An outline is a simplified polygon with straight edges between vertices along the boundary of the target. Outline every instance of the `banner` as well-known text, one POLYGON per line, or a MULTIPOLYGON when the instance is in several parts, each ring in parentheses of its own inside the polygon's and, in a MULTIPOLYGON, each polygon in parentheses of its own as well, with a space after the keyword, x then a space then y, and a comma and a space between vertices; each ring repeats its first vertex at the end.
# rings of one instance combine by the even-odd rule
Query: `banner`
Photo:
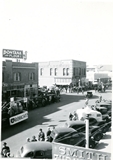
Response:
POLYGON ((22 121, 28 119, 28 111, 26 111, 22 113, 14 116, 12 117, 10 117, 9 121, 10 125, 13 125, 22 121))

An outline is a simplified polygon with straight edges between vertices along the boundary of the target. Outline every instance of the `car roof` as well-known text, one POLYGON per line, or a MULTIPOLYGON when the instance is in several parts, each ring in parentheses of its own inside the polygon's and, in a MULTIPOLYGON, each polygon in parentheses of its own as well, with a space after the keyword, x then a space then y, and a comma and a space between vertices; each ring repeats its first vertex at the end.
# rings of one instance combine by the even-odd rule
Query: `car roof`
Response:
POLYGON ((77 121, 68 121, 67 124, 70 125, 80 125, 85 124, 85 122, 80 120, 75 120, 77 121))
POLYGON ((41 151, 48 150, 52 150, 52 144, 50 142, 42 141, 41 142, 39 141, 35 142, 28 142, 26 143, 22 146, 24 149, 23 153, 25 150, 25 152, 34 151, 43 150, 41 151))
POLYGON ((54 132, 59 133, 65 133, 74 132, 76 131, 72 128, 64 127, 56 127, 54 130, 54 132))

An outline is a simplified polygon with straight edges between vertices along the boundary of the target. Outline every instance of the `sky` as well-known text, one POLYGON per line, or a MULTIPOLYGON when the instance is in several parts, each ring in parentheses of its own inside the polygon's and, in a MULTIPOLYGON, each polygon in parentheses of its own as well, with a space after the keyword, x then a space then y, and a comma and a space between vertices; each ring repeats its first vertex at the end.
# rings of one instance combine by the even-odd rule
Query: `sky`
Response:
POLYGON ((1 21, 0 30, 0 48, 2 54, 2 49, 11 49, 27 51, 27 58, 26 62, 36 62, 51 61, 69 59, 84 61, 89 65, 106 64, 112 64, 113 46, 113 1, 107 0, 97 0, 93 1, 77 0, 1 0, 0 11, 1 12, 0 17, 1 21))

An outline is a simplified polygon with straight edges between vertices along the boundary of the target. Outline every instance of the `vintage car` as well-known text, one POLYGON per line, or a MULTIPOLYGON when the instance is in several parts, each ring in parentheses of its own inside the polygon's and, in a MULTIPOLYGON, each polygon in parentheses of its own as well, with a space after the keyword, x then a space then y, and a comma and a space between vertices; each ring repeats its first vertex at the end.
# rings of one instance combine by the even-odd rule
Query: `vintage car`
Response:
POLYGON ((103 106, 106 110, 107 111, 111 111, 112 109, 112 104, 104 102, 101 102, 96 104, 96 108, 100 109, 100 111, 102 107, 103 109, 103 106))
MULTIPOLYGON (((57 127, 53 130, 52 131, 50 135, 50 142, 56 142, 66 144, 74 145, 78 146, 85 147, 86 142, 85 137, 85 133, 79 132, 78 132, 72 128, 64 127, 57 127)), ((89 139, 89 147, 91 148, 95 148, 95 146, 99 143, 97 142, 93 139, 92 140, 90 136, 89 139)))
POLYGON ((52 144, 49 142, 43 141, 39 141, 37 142, 28 142, 23 145, 20 149, 20 151, 19 151, 17 156, 15 157, 22 158, 31 158, 35 159, 33 158, 38 159, 52 159, 52 144))
MULTIPOLYGON (((85 134, 85 131, 86 125, 84 121, 80 121, 78 120, 76 121, 70 121, 65 123, 65 126, 69 127, 67 128, 72 128, 76 130, 78 132, 84 132, 85 134)), ((90 124, 89 129, 90 135, 95 141, 99 141, 103 136, 103 133, 99 126, 92 125, 92 127, 90 124)))
POLYGON ((88 91, 86 95, 86 97, 90 98, 94 97, 93 96, 92 92, 90 92, 88 91))
POLYGON ((101 121, 102 119, 102 114, 99 112, 95 110, 92 110, 91 106, 86 106, 85 108, 77 109, 76 112, 78 121, 79 120, 83 120, 84 121, 88 115, 89 118, 92 118, 96 120, 97 121, 101 121))

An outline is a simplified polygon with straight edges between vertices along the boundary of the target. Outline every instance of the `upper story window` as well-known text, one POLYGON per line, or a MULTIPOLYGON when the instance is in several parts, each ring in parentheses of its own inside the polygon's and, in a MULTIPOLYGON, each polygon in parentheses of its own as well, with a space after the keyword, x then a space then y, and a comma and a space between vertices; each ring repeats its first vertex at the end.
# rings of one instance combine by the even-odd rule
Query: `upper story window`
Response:
POLYGON ((29 80, 35 80, 35 73, 29 73, 29 80))
POLYGON ((81 75, 81 68, 79 68, 79 75, 81 75))
POLYGON ((65 73, 66 69, 64 67, 63 70, 63 76, 67 75, 65 73))
POLYGON ((40 70, 40 74, 42 77, 43 73, 43 68, 41 68, 40 70))
POLYGON ((57 68, 55 68, 55 76, 57 76, 57 68))
POLYGON ((52 68, 50 68, 50 77, 52 74, 52 68))
POLYGON ((69 73, 69 68, 67 68, 66 70, 66 74, 68 77, 69 73))
POLYGON ((4 82, 4 72, 2 72, 2 82, 4 82))
POLYGON ((84 67, 84 75, 86 75, 86 69, 84 67))
POLYGON ((21 73, 19 72, 15 73, 14 74, 14 81, 21 81, 21 73))
POLYGON ((75 76, 75 68, 73 68, 73 76, 75 76))

